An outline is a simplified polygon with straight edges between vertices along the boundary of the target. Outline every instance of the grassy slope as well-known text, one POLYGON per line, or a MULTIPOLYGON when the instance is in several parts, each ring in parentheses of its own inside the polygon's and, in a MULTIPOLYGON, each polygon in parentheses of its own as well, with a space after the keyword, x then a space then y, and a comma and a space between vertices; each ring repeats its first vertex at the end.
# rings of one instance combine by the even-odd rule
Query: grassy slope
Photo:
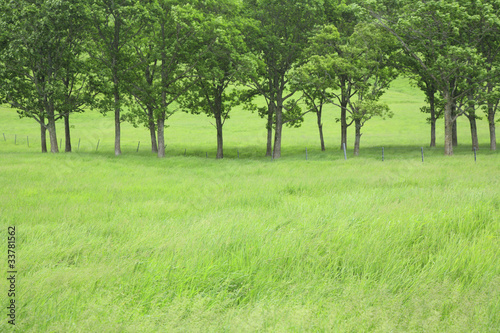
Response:
MULTIPOLYGON (((500 154, 487 152, 487 130, 483 120, 480 131, 481 150, 476 164, 471 156, 466 123, 460 125, 459 141, 465 143, 452 158, 442 156, 442 149, 426 150, 426 163, 420 163, 420 147, 428 144, 428 127, 419 111, 421 96, 400 80, 386 97, 396 116, 384 122, 374 119, 367 124, 362 141, 361 157, 345 161, 336 149, 319 153, 314 116, 299 129, 285 129, 284 159, 273 162, 262 158, 265 142, 264 120, 237 111, 225 126, 227 160, 205 159, 205 152, 214 153, 215 132, 206 118, 180 114, 173 116, 167 137, 169 157, 160 161, 146 152, 147 131, 124 125, 124 156, 112 157, 112 119, 89 114, 75 116, 74 137, 82 137, 81 153, 40 155, 33 139, 39 133, 32 120, 18 120, 12 111, 1 110, 0 131, 6 133, 8 142, 0 142, 0 226, 4 233, 9 224, 18 228, 18 328, 22 331, 42 332, 165 331, 379 331, 495 331, 500 325, 500 217, 500 154), (380 146, 386 146, 386 162, 380 162, 380 146), (16 147, 10 138, 17 132, 21 139, 16 147), (310 161, 304 161, 304 146, 308 145, 310 161), (98 139, 102 139, 98 154, 92 152, 98 139), (21 138, 30 134, 30 149, 21 138), (138 139, 144 149, 135 154, 138 139), (239 147, 242 159, 234 158, 239 147), (183 157, 185 147, 190 156, 183 157)), ((325 120, 327 146, 336 146, 338 127, 331 113, 325 120)), ((0 332, 7 328, 5 317, 0 323, 0 332)), ((1 280, 0 290, 7 290, 6 280, 1 280)))

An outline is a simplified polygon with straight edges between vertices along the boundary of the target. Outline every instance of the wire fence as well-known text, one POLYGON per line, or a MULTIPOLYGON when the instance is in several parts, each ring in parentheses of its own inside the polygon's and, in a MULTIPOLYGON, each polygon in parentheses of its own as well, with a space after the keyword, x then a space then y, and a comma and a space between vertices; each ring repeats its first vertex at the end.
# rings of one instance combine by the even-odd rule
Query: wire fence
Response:
MULTIPOLYGON (((103 140, 99 138, 72 138, 71 147, 71 152, 80 152, 85 153, 96 152, 114 152, 114 140, 103 140)), ((11 144, 21 147, 29 148, 29 150, 41 150, 41 138, 32 136, 7 133, 1 133, 0 142, 11 144)), ((146 151, 151 152, 151 141, 120 140, 120 147, 123 152, 129 153, 133 152, 137 153, 146 151)), ((190 156, 210 158, 215 158, 216 154, 211 149, 210 152, 200 149, 192 149, 189 152, 187 148, 176 148, 169 151, 174 155, 179 156, 190 156)), ((341 159, 348 160, 348 150, 343 143, 340 156, 335 159, 341 159)), ((380 149, 380 161, 386 161, 387 154, 386 147, 381 146, 380 149)), ((230 157, 240 159, 240 148, 236 148, 231 150, 230 157)), ((307 160, 311 160, 311 149, 304 147, 303 159, 307 160)), ((58 141, 58 147, 61 152, 65 150, 65 140, 61 138, 58 141)), ((422 164, 425 160, 425 152, 424 147, 418 147, 422 164)), ((477 163, 478 151, 475 147, 472 149, 474 161, 477 163)), ((50 152, 50 141, 47 139, 47 148, 50 152)), ((373 158, 373 146, 371 149, 371 155, 373 158)), ((229 155, 225 149, 225 156, 229 155)), ((165 145, 166 151, 169 145, 165 145)), ((272 154, 270 160, 274 160, 272 154)))

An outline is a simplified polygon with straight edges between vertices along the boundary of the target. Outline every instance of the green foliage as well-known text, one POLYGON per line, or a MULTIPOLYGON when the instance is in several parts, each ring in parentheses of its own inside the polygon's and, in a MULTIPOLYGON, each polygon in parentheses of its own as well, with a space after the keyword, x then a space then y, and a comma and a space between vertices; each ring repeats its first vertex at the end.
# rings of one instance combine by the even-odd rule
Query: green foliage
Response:
POLYGON ((381 25, 397 37, 408 56, 413 58, 420 68, 417 72, 427 86, 433 85, 446 102, 444 111, 446 132, 445 139, 445 154, 449 155, 453 154, 451 130, 453 122, 464 110, 453 115, 451 110, 470 103, 463 100, 480 101, 479 93, 484 83, 494 78, 496 74, 488 71, 487 61, 481 48, 490 37, 495 30, 498 34, 498 28, 490 29, 498 23, 497 12, 489 1, 481 2, 462 0, 464 1, 433 1, 423 2, 401 1, 402 6, 398 8, 397 19, 392 15, 383 14, 372 8, 372 12, 381 25))
POLYGON ((211 117, 219 115, 227 120, 231 108, 239 104, 241 91, 228 89, 229 85, 235 84, 238 77, 243 78, 242 68, 245 64, 246 47, 239 28, 240 23, 237 21, 239 9, 232 1, 224 2, 218 2, 203 6, 205 11, 205 22, 199 33, 205 41, 210 44, 209 50, 191 61, 194 71, 194 76, 190 88, 181 98, 181 103, 185 111, 196 113, 204 113, 211 117))
POLYGON ((347 118, 342 119, 343 126, 348 126, 355 121, 358 134, 361 127, 374 116, 388 117, 393 116, 386 105, 377 102, 389 86, 390 82, 396 78, 397 72, 394 67, 393 55, 396 50, 396 43, 392 36, 374 25, 369 23, 358 23, 350 36, 342 36, 334 25, 325 25, 318 30, 314 36, 310 38, 310 45, 307 50, 309 61, 296 70, 293 84, 303 90, 306 102, 314 110, 318 110, 318 106, 329 102, 339 107, 346 113, 350 113, 350 124, 347 118))
POLYGON ((275 129, 275 145, 281 145, 281 126, 299 127, 307 112, 318 112, 320 106, 329 103, 339 107, 343 143, 349 125, 359 120, 381 115, 383 104, 376 104, 398 72, 412 78, 427 96, 432 122, 441 115, 431 108, 435 98, 445 100, 443 111, 448 129, 450 123, 462 114, 476 118, 474 111, 482 107, 493 125, 498 106, 499 78, 500 4, 495 0, 482 1, 336 0, 317 0, 283 1, 271 0, 213 1, 157 0, 143 2, 130 0, 54 1, 0 1, 0 100, 11 104, 24 116, 35 118, 42 126, 53 128, 57 118, 91 107, 106 112, 114 109, 117 134, 121 122, 126 119, 136 126, 144 125, 154 132, 181 106, 185 111, 211 115, 219 113, 226 119, 231 108, 241 103, 267 120, 268 136, 275 129), (252 104, 262 98, 267 106, 252 104))
POLYGON ((201 36, 201 23, 204 19, 202 14, 190 4, 182 1, 155 1, 146 5, 148 16, 145 22, 145 26, 141 31, 140 38, 128 48, 131 56, 129 61, 131 70, 127 73, 125 83, 126 91, 134 98, 128 120, 135 124, 139 123, 149 127, 151 123, 155 126, 159 116, 168 118, 176 111, 172 104, 190 87, 184 80, 193 74, 193 64, 201 54, 207 52, 201 36))
POLYGON ((92 70, 100 80, 95 87, 100 97, 96 107, 103 113, 113 110, 119 114, 125 96, 120 94, 124 89, 124 78, 130 69, 130 50, 138 40, 140 32, 147 22, 148 14, 143 5, 139 2, 128 0, 92 0, 85 8, 85 16, 88 22, 88 30, 89 38, 87 51, 92 61, 92 70))
MULTIPOLYGON (((0 100, 9 104, 16 109, 20 117, 29 117, 34 119, 40 124, 42 131, 49 130, 52 152, 58 152, 58 147, 55 129, 55 121, 62 116, 68 118, 70 113, 83 111, 83 105, 93 105, 93 97, 90 90, 93 80, 93 75, 88 73, 89 68, 83 55, 86 25, 82 15, 84 4, 80 1, 20 1, 16 2, 1 2, 0 25, 4 28, 0 36, 0 42, 3 46, 0 50, 0 76, 2 83, 0 90, 0 100)), ((42 142, 42 151, 46 151, 46 146, 42 142)))

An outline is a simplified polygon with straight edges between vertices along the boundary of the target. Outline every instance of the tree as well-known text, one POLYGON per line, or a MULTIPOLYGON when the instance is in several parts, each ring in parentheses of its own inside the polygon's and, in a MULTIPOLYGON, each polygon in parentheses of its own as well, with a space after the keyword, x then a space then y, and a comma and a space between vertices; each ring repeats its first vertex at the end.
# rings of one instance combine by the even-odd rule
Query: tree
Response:
MULTIPOLYGON (((425 99, 428 104, 420 109, 422 113, 430 114, 426 120, 430 125, 430 147, 436 147, 436 121, 442 117, 442 108, 437 107, 438 104, 436 99, 438 91, 432 77, 423 69, 418 61, 414 58, 402 52, 398 54, 397 65, 403 74, 410 79, 412 84, 419 88, 425 95, 425 99)), ((424 61, 427 62, 427 67, 436 61, 432 58, 432 54, 429 54, 424 57, 424 61)))
POLYGON ((303 99, 308 109, 315 113, 317 118, 317 123, 320 141, 320 146, 322 151, 326 150, 324 139, 322 118, 323 112, 323 107, 327 102, 327 101, 332 99, 333 95, 328 91, 328 87, 324 86, 319 87, 314 84, 309 80, 305 81, 301 81, 304 80, 299 78, 298 83, 301 87, 300 89, 303 95, 303 99))
POLYGON ((148 4, 148 20, 137 42, 129 48, 131 70, 127 72, 125 85, 127 92, 133 96, 135 105, 128 117, 134 124, 141 123, 145 124, 150 131, 152 150, 160 158, 165 156, 165 146, 164 135, 165 121, 176 111, 172 106, 190 87, 190 83, 186 80, 193 75, 193 69, 202 54, 206 53, 210 45, 210 41, 203 43, 199 36, 200 32, 200 24, 203 20, 202 14, 191 5, 180 1, 156 0, 148 4))
POLYGON ((308 85, 313 84, 318 92, 322 92, 326 102, 330 103, 339 107, 348 117, 341 121, 343 129, 355 123, 356 135, 354 154, 358 156, 361 133, 361 129, 366 122, 374 116, 391 116, 388 107, 378 101, 393 79, 397 76, 397 72, 392 65, 392 55, 396 46, 394 38, 372 24, 366 23, 359 23, 346 41, 341 41, 338 31, 334 25, 324 25, 310 40, 311 45, 308 51, 311 55, 308 63, 302 66, 300 84, 308 85))
POLYGON ((82 23, 79 14, 81 3, 77 1, 53 2, 39 0, 2 3, 2 11, 1 24, 4 29, 2 40, 4 47, 1 52, 2 61, 1 74, 3 81, 2 88, 5 100, 13 107, 17 109, 21 117, 30 117, 34 119, 40 124, 42 152, 47 152, 45 133, 48 129, 51 148, 51 152, 59 152, 55 124, 57 119, 64 116, 68 117, 74 106, 84 104, 85 100, 72 94, 74 85, 77 65, 79 61, 79 53, 75 51, 75 45, 81 41, 81 35, 74 32, 82 28, 82 23))
POLYGON ((121 155, 121 112, 123 101, 123 78, 129 70, 127 47, 133 44, 144 26, 144 17, 146 13, 144 6, 139 2, 128 0, 93 0, 88 4, 86 16, 89 22, 89 34, 92 42, 88 49, 88 53, 94 61, 94 71, 103 80, 98 91, 102 97, 98 106, 103 113, 112 109, 114 113, 115 133, 115 155, 121 155))
POLYGON ((85 49, 87 42, 87 33, 86 20, 84 14, 84 8, 85 2, 77 1, 68 1, 63 3, 64 7, 61 9, 61 13, 66 20, 64 40, 65 46, 65 54, 63 58, 59 78, 63 87, 62 96, 56 106, 60 118, 64 119, 65 139, 65 152, 71 152, 70 115, 77 112, 83 112, 84 107, 93 106, 96 94, 93 90, 95 86, 95 79, 93 74, 89 65, 89 59, 85 53, 85 49))
POLYGON ((445 138, 444 151, 445 155, 453 155, 453 123, 465 110, 457 110, 457 105, 464 96, 472 97, 470 92, 477 91, 478 87, 491 78, 492 74, 486 71, 485 59, 478 48, 482 41, 486 31, 480 25, 481 16, 475 13, 482 12, 486 13, 494 21, 495 13, 487 2, 478 2, 465 0, 459 1, 440 1, 417 2, 409 1, 401 1, 403 10, 396 15, 385 15, 377 8, 370 8, 371 13, 377 18, 380 25, 396 36, 405 52, 419 63, 420 67, 433 81, 444 100, 445 138), (426 61, 426 57, 432 57, 433 61, 426 61), (472 34, 474 39, 467 38, 472 34))
POLYGON ((482 89, 485 97, 483 99, 485 103, 484 110, 489 124, 490 144, 490 150, 496 150, 496 137, 495 116, 499 106, 500 96, 500 20, 498 16, 500 9, 500 3, 497 1, 487 1, 485 5, 487 10, 482 10, 478 13, 481 17, 481 25, 483 32, 482 40, 479 46, 479 50, 486 61, 486 66, 485 68, 488 73, 486 82, 482 89))
POLYGON ((241 91, 237 89, 231 89, 231 85, 245 72, 242 68, 245 61, 246 46, 241 36, 237 21, 239 10, 235 2, 208 1, 203 4, 202 9, 206 14, 203 33, 207 42, 213 41, 208 52, 203 53, 196 61, 193 66, 195 70, 192 87, 181 97, 181 105, 186 112, 203 113, 215 119, 215 125, 217 133, 217 159, 223 158, 223 126, 232 108, 241 102, 241 91))
POLYGON ((490 150, 495 151, 497 146, 496 139, 495 116, 500 104, 500 88, 498 84, 493 80, 489 80, 486 84, 485 90, 487 95, 486 106, 484 111, 486 113, 489 125, 490 143, 490 150))
POLYGON ((291 78, 291 88, 302 92, 304 101, 308 108, 317 114, 317 122, 320 139, 320 144, 322 151, 325 151, 325 147, 322 123, 323 108, 324 104, 328 103, 338 96, 335 91, 340 87, 336 79, 327 73, 323 66, 324 58, 318 54, 329 54, 334 51, 332 46, 339 38, 339 34, 335 26, 331 25, 325 25, 318 30, 310 40, 310 46, 305 50, 305 54, 308 59, 308 61, 295 69, 292 73, 291 78))
POLYGON ((367 121, 374 116, 387 117, 392 117, 392 113, 387 105, 378 101, 398 74, 392 63, 392 55, 395 50, 395 41, 392 36, 386 33, 372 24, 368 24, 360 23, 351 37, 353 47, 356 53, 361 55, 356 58, 357 70, 348 74, 357 96, 357 100, 353 102, 353 98, 349 98, 348 103, 348 111, 355 124, 355 136, 354 155, 359 155, 359 150, 361 135, 361 129, 367 121), (361 54, 356 50, 364 50, 361 54))
POLYGON ((348 104, 350 99, 354 94, 346 71, 350 70, 349 59, 350 53, 345 50, 349 48, 350 39, 355 30, 356 25, 366 20, 365 15, 359 6, 356 1, 345 0, 336 2, 326 2, 330 5, 327 10, 329 19, 328 24, 334 26, 338 35, 334 34, 334 38, 325 44, 331 51, 323 50, 321 54, 326 55, 325 51, 338 55, 339 61, 330 69, 335 71, 334 76, 338 82, 337 93, 333 96, 337 99, 340 110, 340 118, 337 118, 341 125, 341 136, 340 149, 347 145, 347 131, 352 122, 348 123, 348 104))
POLYGON ((265 97, 267 106, 265 117, 267 117, 267 143, 266 156, 273 154, 273 158, 279 158, 281 154, 282 130, 286 120, 295 118, 295 116, 286 116, 287 111, 295 114, 298 110, 295 102, 288 103, 292 107, 287 107, 287 102, 294 94, 295 90, 286 91, 289 81, 289 74, 294 65, 303 60, 302 53, 307 44, 308 35, 313 29, 315 25, 322 22, 324 12, 323 1, 315 0, 286 1, 270 0, 243 0, 247 17, 254 19, 254 24, 247 27, 244 32, 246 41, 249 48, 253 53, 257 62, 255 74, 249 76, 248 85, 257 93, 265 97), (272 145, 272 134, 273 126, 275 131, 274 136, 274 145, 272 145))

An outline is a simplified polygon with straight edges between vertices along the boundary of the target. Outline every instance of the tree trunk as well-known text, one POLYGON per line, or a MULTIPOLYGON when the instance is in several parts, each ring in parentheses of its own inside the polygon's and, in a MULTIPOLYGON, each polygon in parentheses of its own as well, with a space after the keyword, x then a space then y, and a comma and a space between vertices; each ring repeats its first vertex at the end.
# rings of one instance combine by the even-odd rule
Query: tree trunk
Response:
POLYGON ((345 147, 347 147, 347 110, 348 98, 347 94, 351 94, 350 93, 347 89, 346 84, 346 78, 342 77, 341 80, 341 135, 341 143, 340 148, 342 151, 345 143, 345 147))
POLYGON ((156 154, 158 151, 158 147, 156 137, 156 131, 154 123, 155 122, 151 123, 150 121, 148 128, 149 126, 151 140, 152 152, 156 154))
POLYGON ((444 154, 448 156, 453 155, 453 132, 452 109, 452 102, 448 94, 445 94, 444 97, 446 103, 445 106, 444 113, 445 133, 444 154))
POLYGON ((46 132, 47 129, 43 122, 45 121, 42 119, 41 118, 42 122, 40 123, 41 135, 41 149, 42 153, 47 153, 47 149, 46 132))
POLYGON ((283 104, 282 95, 283 91, 277 88, 276 103, 276 107, 275 111, 276 115, 276 123, 273 154, 273 159, 280 158, 281 156, 281 143, 282 139, 283 119, 283 104))
POLYGON ((150 133, 152 152, 153 153, 158 153, 158 149, 156 137, 156 133, 154 117, 154 113, 152 109, 153 108, 148 107, 148 117, 149 121, 148 122, 148 126, 150 133))
POLYGON ((113 78, 114 109, 115 133, 115 156, 121 155, 121 139, 120 116, 120 97, 119 82, 118 69, 120 66, 119 60, 120 48, 120 37, 121 27, 123 22, 120 16, 121 12, 117 10, 112 10, 117 14, 114 17, 114 34, 113 41, 111 46, 112 60, 111 66, 113 78))
POLYGON ((164 138, 165 118, 165 112, 163 111, 159 114, 157 126, 158 134, 158 149, 157 154, 158 158, 162 158, 165 157, 165 143, 164 138))
POLYGON ((280 158, 281 156, 281 150, 282 130, 283 126, 282 117, 282 111, 278 108, 276 111, 276 125, 274 141, 273 158, 273 159, 280 158))
MULTIPOLYGON (((472 149, 473 151, 479 149, 477 131, 476 117, 475 110, 475 105, 473 104, 469 104, 470 109, 471 110, 466 113, 465 114, 469 121, 471 133, 471 137, 472 149)), ((468 95, 469 101, 473 100, 472 92, 468 95)))
POLYGON ((436 147, 436 119, 431 119, 431 138, 430 147, 436 147))
POLYGON ((218 159, 222 159, 223 157, 223 140, 222 121, 220 112, 216 112, 215 115, 217 134, 217 151, 216 158, 218 159))
POLYGON ((476 121, 475 113, 473 110, 468 117, 470 125, 471 132, 472 150, 474 150, 474 147, 477 151, 479 149, 477 132, 477 128, 476 121))
POLYGON ((59 152, 57 139, 55 123, 55 119, 53 113, 54 112, 50 112, 53 114, 49 114, 47 118, 48 118, 48 123, 47 128, 49 133, 49 137, 51 149, 51 153, 57 153, 59 152))
POLYGON ((71 152, 72 150, 71 144, 70 129, 69 117, 69 113, 63 116, 64 120, 65 130, 65 152, 71 152))
POLYGON ((495 114, 493 106, 490 104, 488 104, 488 120, 489 124, 490 142, 490 150, 495 151, 496 149, 496 133, 495 118, 495 114))
POLYGON ((360 142, 361 134, 361 129, 362 125, 361 124, 361 120, 357 119, 355 119, 355 140, 354 151, 354 155, 357 156, 359 155, 360 142))
POLYGON ((319 132, 321 148, 322 151, 325 151, 325 146, 323 132, 322 124, 321 120, 322 116, 322 108, 321 106, 317 112, 317 121, 319 132))
POLYGON ((341 114, 341 149, 343 149, 343 145, 347 146, 347 112, 346 108, 347 104, 344 105, 340 104, 342 105, 341 114))
POLYGON ((267 127, 267 139, 266 156, 272 156, 273 146, 272 148, 273 130, 273 124, 274 108, 272 103, 270 102, 268 106, 267 124, 266 129, 267 127))
POLYGON ((120 139, 121 135, 120 120, 120 98, 118 88, 118 83, 116 77, 115 79, 114 104, 115 110, 114 109, 115 131, 115 156, 117 156, 121 155, 121 148, 120 139))
POLYGON ((436 147, 436 123, 435 102, 435 96, 434 92, 433 92, 429 94, 428 99, 429 97, 430 111, 431 134, 431 138, 430 147, 436 147))

